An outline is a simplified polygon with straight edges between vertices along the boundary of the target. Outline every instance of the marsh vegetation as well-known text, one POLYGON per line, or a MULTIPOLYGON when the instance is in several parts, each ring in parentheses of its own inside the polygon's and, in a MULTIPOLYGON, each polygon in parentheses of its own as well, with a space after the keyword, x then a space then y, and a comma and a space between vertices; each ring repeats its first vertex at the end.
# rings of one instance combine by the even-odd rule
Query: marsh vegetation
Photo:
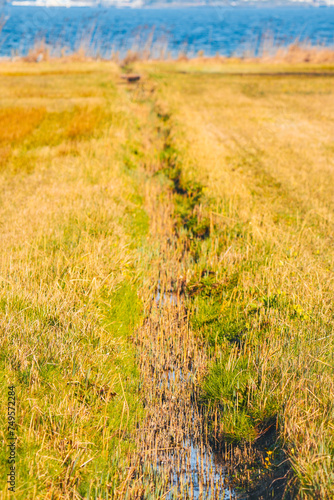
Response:
MULTIPOLYGON (((0 128, 1 236, 0 241, 1 413, 5 415, 7 385, 15 384, 17 393, 17 499, 146 498, 222 498, 240 494, 241 498, 332 498, 334 491, 333 468, 334 411, 333 344, 333 226, 334 194, 333 91, 334 69, 331 65, 203 61, 159 62, 130 61, 122 68, 112 62, 72 61, 2 63, 0 67, 0 128), (123 71, 142 74, 140 81, 129 84, 120 78, 123 71)), ((2 421, 1 469, 6 470, 6 430, 2 421)), ((4 474, 1 478, 1 499, 9 498, 4 474)))

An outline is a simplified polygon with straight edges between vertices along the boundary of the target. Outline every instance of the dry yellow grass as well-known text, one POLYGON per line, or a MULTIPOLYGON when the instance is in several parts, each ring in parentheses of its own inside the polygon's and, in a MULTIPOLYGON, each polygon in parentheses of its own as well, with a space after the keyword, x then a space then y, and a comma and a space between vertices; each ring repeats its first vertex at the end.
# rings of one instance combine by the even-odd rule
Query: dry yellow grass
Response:
MULTIPOLYGON (((139 232, 128 214, 142 214, 136 184, 125 172, 122 158, 126 154, 128 137, 136 134, 126 95, 116 89, 116 71, 114 67, 81 66, 79 74, 54 66, 36 73, 35 68, 21 65, 19 76, 11 66, 1 68, 0 89, 6 95, 0 113, 2 117, 1 146, 7 147, 8 153, 1 163, 1 272, 0 310, 2 363, 1 368, 1 414, 6 416, 7 386, 16 385, 17 413, 17 480, 15 498, 80 498, 109 482, 116 488, 124 472, 119 465, 133 444, 124 436, 142 409, 137 394, 138 374, 131 345, 127 339, 140 317, 141 305, 136 293, 137 270, 134 266, 136 251, 133 238, 138 242, 145 232, 145 219, 139 232), (20 98, 15 91, 18 87, 26 89, 20 98)), ((10 497, 5 487, 7 468, 7 424, 2 418, 1 499, 10 497)))
MULTIPOLYGON (((199 393, 214 412, 198 417, 198 425, 211 425, 212 439, 255 442, 268 426, 276 425, 277 435, 266 458, 250 453, 238 483, 247 487, 249 456, 262 461, 260 479, 283 458, 291 464, 289 491, 294 498, 333 498, 333 262, 333 92, 331 66, 219 62, 193 61, 135 64, 132 69, 144 74, 144 80, 130 87, 120 82, 119 68, 110 63, 84 62, 11 63, 0 66, 0 89, 3 98, 0 116, 6 125, 0 132, 1 234, 0 291, 2 414, 6 412, 7 385, 15 383, 17 393, 18 477, 16 498, 118 498, 163 497, 170 485, 146 475, 133 458, 137 452, 148 469, 159 455, 153 446, 167 446, 170 437, 186 440, 192 420, 177 417, 176 393, 185 409, 199 393), (189 382, 166 387, 158 385, 169 370, 177 370, 187 361, 189 382), (179 300, 176 308, 151 307, 158 287, 179 300), (146 417, 154 422, 149 433, 141 404, 147 404, 146 417), (150 396, 138 392, 139 383, 152 390, 150 396), (158 430, 159 415, 167 428, 166 436, 158 430), (144 415, 141 431, 136 439, 135 424, 144 415), (130 342, 137 324, 136 346, 130 342), (140 326, 144 310, 148 320, 140 326), (152 389, 152 373, 157 387, 152 389)), ((7 443, 6 427, 1 428, 1 443, 7 443)), ((8 498, 3 477, 1 498, 8 498)), ((7 454, 4 446, 0 458, 5 465, 7 454)))
MULTIPOLYGON (((231 300, 239 307, 238 317, 247 322, 241 325, 239 355, 247 359, 251 388, 250 399, 242 411, 251 416, 257 434, 272 418, 277 418, 279 436, 298 479, 299 497, 332 498, 333 494, 333 332, 333 208, 334 192, 333 117, 333 74, 326 76, 308 74, 308 67, 280 67, 278 76, 274 66, 257 67, 257 72, 264 71, 263 75, 252 75, 254 65, 240 67, 243 76, 229 75, 231 68, 222 65, 212 72, 212 65, 199 67, 197 61, 181 65, 151 65, 148 70, 151 77, 159 82, 160 98, 172 116, 174 136, 183 154, 182 165, 186 175, 203 183, 207 200, 207 210, 217 225, 216 250, 204 251, 197 264, 197 277, 203 268, 214 272, 216 282, 237 275, 237 284, 224 310, 224 295, 220 297, 221 311, 218 322, 231 321, 231 300), (299 76, 283 74, 295 71, 307 73, 299 76)), ((220 425, 222 436, 238 434, 238 421, 222 412, 220 425)), ((224 381, 218 382, 214 371, 211 389, 219 407, 224 391, 224 381)), ((244 438, 252 436, 252 429, 246 426, 244 438)), ((230 347, 224 345, 223 352, 229 352, 230 347)), ((209 314, 210 306, 203 306, 205 311, 209 314)), ((320 74, 323 68, 312 69, 320 74)))

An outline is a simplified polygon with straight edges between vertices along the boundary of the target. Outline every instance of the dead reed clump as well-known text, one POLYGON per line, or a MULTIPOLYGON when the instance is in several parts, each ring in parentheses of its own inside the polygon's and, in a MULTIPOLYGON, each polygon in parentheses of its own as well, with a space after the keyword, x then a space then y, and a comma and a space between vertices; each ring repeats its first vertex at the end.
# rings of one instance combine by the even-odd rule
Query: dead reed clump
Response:
POLYGON ((334 50, 330 48, 306 46, 301 45, 291 44, 288 48, 282 58, 278 52, 276 57, 278 61, 285 61, 291 64, 302 63, 312 63, 316 64, 329 63, 334 63, 334 50))
POLYGON ((282 46, 276 43, 270 38, 264 41, 260 48, 257 56, 248 56, 245 53, 243 57, 246 61, 266 62, 279 63, 297 64, 306 63, 315 64, 334 63, 334 49, 331 47, 319 46, 306 42, 295 41, 287 46, 282 46))
POLYGON ((177 57, 177 61, 180 62, 185 62, 189 61, 189 58, 186 53, 181 51, 178 55, 177 57))
POLYGON ((36 63, 49 61, 50 57, 50 47, 46 44, 45 39, 36 42, 34 46, 31 48, 26 56, 22 58, 24 62, 36 63))
POLYGON ((141 59, 139 53, 135 51, 131 50, 129 50, 122 61, 121 67, 125 67, 138 61, 141 59))

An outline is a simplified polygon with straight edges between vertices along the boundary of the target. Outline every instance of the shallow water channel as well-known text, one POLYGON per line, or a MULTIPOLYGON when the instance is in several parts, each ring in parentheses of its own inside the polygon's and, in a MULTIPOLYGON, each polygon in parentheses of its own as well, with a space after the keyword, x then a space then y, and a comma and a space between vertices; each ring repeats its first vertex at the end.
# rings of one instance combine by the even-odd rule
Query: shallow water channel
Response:
POLYGON ((138 338, 143 354, 141 371, 146 374, 145 381, 145 404, 147 412, 146 424, 140 433, 141 449, 146 465, 148 461, 164 479, 165 484, 164 493, 157 498, 178 499, 228 499, 237 498, 236 493, 229 484, 227 467, 223 459, 223 454, 214 452, 209 443, 208 427, 209 419, 206 411, 197 404, 199 389, 198 381, 204 372, 208 362, 206 349, 198 345, 189 327, 187 314, 182 300, 178 294, 171 292, 171 288, 160 285, 153 298, 151 312, 138 338))

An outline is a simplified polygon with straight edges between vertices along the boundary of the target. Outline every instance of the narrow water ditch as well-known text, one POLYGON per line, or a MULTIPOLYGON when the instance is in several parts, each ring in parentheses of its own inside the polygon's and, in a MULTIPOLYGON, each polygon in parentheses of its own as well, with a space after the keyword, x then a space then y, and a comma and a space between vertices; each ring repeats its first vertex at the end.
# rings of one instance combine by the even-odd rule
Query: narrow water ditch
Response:
POLYGON ((229 484, 229 476, 223 454, 214 453, 209 442, 209 413, 198 404, 200 393, 200 382, 206 371, 209 361, 208 350, 203 342, 196 338, 190 327, 182 289, 182 276, 186 269, 188 256, 185 252, 183 243, 175 232, 172 199, 162 202, 158 195, 159 187, 150 185, 148 209, 151 218, 152 230, 159 248, 158 257, 151 270, 156 277, 156 281, 150 292, 150 299, 148 305, 149 313, 144 324, 137 332, 135 341, 139 352, 140 368, 143 378, 142 393, 147 417, 137 433, 137 449, 141 451, 138 459, 142 472, 160 480, 158 488, 151 498, 184 499, 228 499, 236 498, 236 493, 229 484))
POLYGON ((166 479, 165 498, 204 499, 235 498, 235 493, 228 484, 228 475, 222 457, 216 456, 210 446, 208 436, 208 414, 198 405, 199 389, 198 382, 205 371, 208 361, 205 348, 197 343, 189 327, 187 314, 182 303, 176 301, 176 295, 164 292, 164 300, 156 301, 144 326, 138 333, 136 342, 141 352, 141 372, 145 374, 145 382, 142 388, 147 415, 145 424, 140 430, 138 437, 138 447, 141 451, 142 461, 156 465, 157 469, 166 479))
POLYGON ((150 250, 151 258, 143 286, 142 295, 145 304, 146 318, 143 324, 136 332, 134 338, 138 355, 138 363, 142 380, 140 391, 146 417, 139 423, 135 437, 137 454, 129 467, 129 489, 124 498, 185 500, 206 499, 233 499, 238 497, 232 486, 226 451, 221 449, 217 452, 211 445, 211 416, 206 407, 200 404, 200 385, 211 361, 210 352, 204 340, 200 339, 191 328, 184 293, 184 275, 195 265, 191 240, 203 241, 210 236, 210 221, 201 214, 202 185, 184 180, 178 152, 173 143, 169 114, 162 113, 152 100, 151 90, 139 89, 140 99, 152 104, 155 123, 154 138, 150 140, 158 155, 156 165, 143 166, 145 180, 143 184, 145 207, 150 219, 150 250))

